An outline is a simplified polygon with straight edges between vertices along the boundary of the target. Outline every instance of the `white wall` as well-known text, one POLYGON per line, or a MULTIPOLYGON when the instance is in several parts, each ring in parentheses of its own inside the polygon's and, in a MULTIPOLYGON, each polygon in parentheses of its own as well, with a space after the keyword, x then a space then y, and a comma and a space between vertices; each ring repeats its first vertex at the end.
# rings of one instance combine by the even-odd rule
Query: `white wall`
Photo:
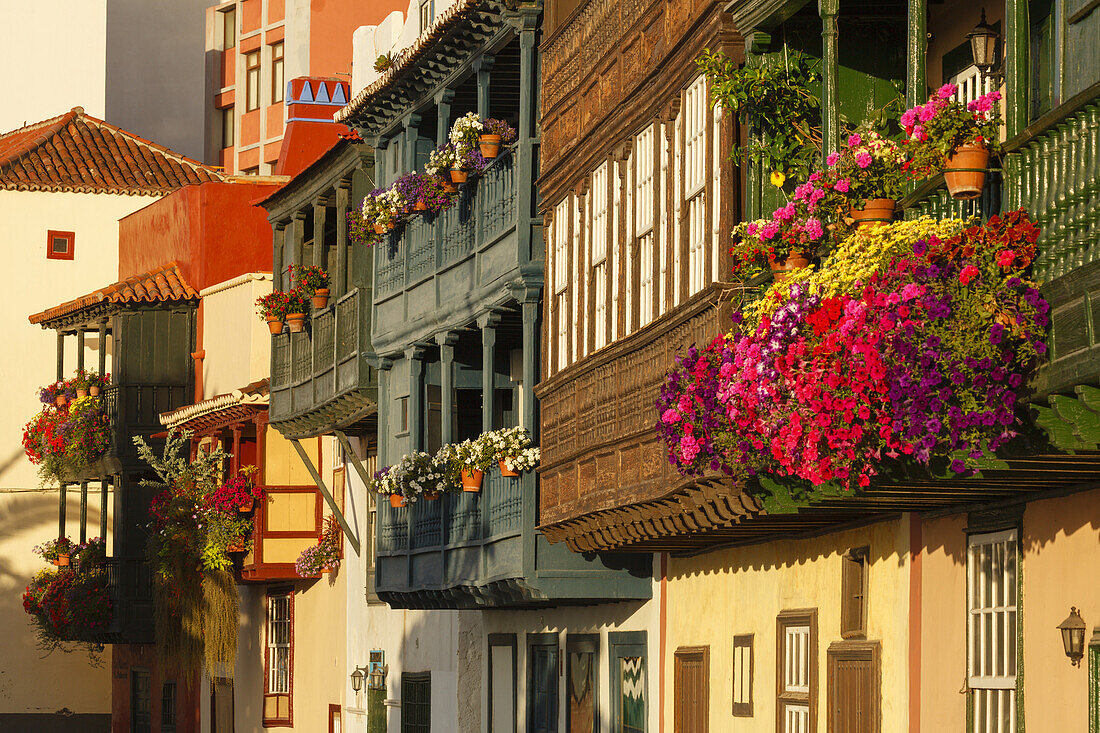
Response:
POLYGON ((266 324, 257 317, 255 303, 257 298, 270 292, 272 287, 272 276, 268 273, 251 273, 202 290, 203 326, 202 348, 207 352, 203 362, 203 399, 229 393, 269 375, 270 367, 270 349, 271 337, 266 324))

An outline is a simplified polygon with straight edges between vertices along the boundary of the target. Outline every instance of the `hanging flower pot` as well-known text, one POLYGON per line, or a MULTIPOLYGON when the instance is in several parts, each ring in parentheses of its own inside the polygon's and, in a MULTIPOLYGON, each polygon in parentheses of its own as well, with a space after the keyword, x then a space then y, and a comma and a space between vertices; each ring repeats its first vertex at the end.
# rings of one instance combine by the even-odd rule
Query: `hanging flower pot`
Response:
POLYGON ((468 172, 464 170, 452 168, 450 172, 451 179, 453 183, 463 183, 467 181, 468 177, 468 172))
POLYGON ((865 228, 879 223, 887 224, 892 221, 896 205, 896 200, 881 198, 868 200, 860 210, 852 206, 849 211, 849 215, 856 223, 857 228, 865 228))
POLYGON ((321 574, 331 574, 335 572, 335 568, 328 567, 326 568, 322 568, 320 571, 321 574))
POLYGON ((500 149, 502 138, 500 134, 481 134, 479 137, 479 147, 482 155, 486 158, 494 158, 498 156, 500 149))
POLYGON ((414 206, 414 211, 427 211, 428 207, 427 203, 422 199, 418 199, 414 206))
MULTIPOLYGON (((98 396, 102 390, 98 384, 94 384, 89 387, 89 394, 92 396, 98 396)), ((281 321, 280 323, 280 330, 281 328, 281 321)))
POLYGON ((790 271, 808 266, 810 262, 806 252, 793 251, 788 254, 786 258, 781 260, 776 259, 770 255, 768 257, 769 265, 773 275, 773 279, 780 282, 786 278, 790 271))
POLYGON ((329 299, 330 291, 328 288, 318 288, 312 296, 312 304, 315 310, 320 310, 325 308, 329 299))
POLYGON ((504 460, 498 461, 500 472, 503 477, 519 477, 520 473, 508 467, 508 463, 504 460))
POLYGON ((272 335, 277 335, 281 333, 283 329, 283 321, 278 318, 270 317, 266 319, 269 329, 269 330, 272 335))
POLYGON ((374 232, 379 235, 383 234, 387 231, 386 227, 376 222, 373 225, 374 232))
POLYGON ((404 496, 399 494, 390 494, 389 497, 390 504, 392 508, 400 508, 406 506, 406 500, 404 496))
POLYGON ((88 396, 88 389, 78 388, 76 390, 76 396, 79 400, 79 398, 83 398, 88 396))
POLYGON ((68 567, 70 564, 70 554, 58 554, 56 560, 54 560, 54 564, 59 567, 68 567))
POLYGON ((60 407, 62 407, 66 405, 68 401, 67 395, 63 394, 58 394, 55 398, 55 404, 60 407))
POLYGON ((461 471, 461 480, 463 491, 476 493, 480 491, 482 485, 484 473, 483 470, 462 468, 461 471))
POLYGON ((252 511, 254 507, 254 498, 249 498, 241 503, 238 507, 238 512, 243 513, 248 513, 252 511))
POLYGON ((952 197, 956 199, 965 200, 979 198, 983 189, 990 156, 990 150, 984 145, 971 144, 957 147, 947 159, 944 175, 945 182, 952 197))
POLYGON ((288 313, 286 317, 289 330, 292 333, 299 333, 304 331, 306 317, 304 313, 288 313))
POLYGON ((396 223, 392 220, 391 220, 387 222, 386 226, 388 230, 392 230, 396 228, 396 223))
POLYGON ((450 193, 457 193, 459 187, 451 181, 447 180, 448 181, 443 181, 442 185, 445 192, 450 193))

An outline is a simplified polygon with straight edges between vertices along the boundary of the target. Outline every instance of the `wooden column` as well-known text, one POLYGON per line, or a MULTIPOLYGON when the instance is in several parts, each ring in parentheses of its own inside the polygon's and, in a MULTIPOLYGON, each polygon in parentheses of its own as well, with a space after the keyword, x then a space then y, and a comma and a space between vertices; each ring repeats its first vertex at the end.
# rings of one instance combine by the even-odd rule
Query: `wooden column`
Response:
POLYGON ((441 385, 440 389, 441 409, 441 443, 446 444, 453 442, 453 425, 454 421, 453 408, 455 399, 453 366, 454 356, 454 346, 458 341, 458 334, 454 332, 440 333, 435 337, 440 350, 441 385))
POLYGON ((495 58, 490 55, 484 55, 474 60, 473 67, 477 75, 477 99, 478 115, 484 119, 490 117, 490 102, 489 98, 491 70, 494 64, 495 58))
POLYGON ((56 377, 57 381, 64 379, 64 332, 61 330, 57 330, 56 377))
POLYGON ((837 18, 839 10, 839 0, 820 0, 819 6, 822 23, 822 118, 823 156, 827 156, 838 149, 839 141, 838 52, 838 39, 837 18))
POLYGON ((109 482, 100 480, 100 530, 99 537, 105 541, 107 537, 108 514, 109 510, 108 505, 108 490, 109 482))
POLYGON ((421 381, 423 364, 424 348, 420 346, 413 346, 404 350, 404 355, 408 363, 409 379, 408 418, 410 447, 410 451, 418 451, 423 449, 423 443, 421 418, 422 414, 421 403, 423 391, 421 381))
POLYGON ((98 372, 101 377, 105 374, 106 366, 107 345, 106 341, 107 337, 106 328, 107 330, 107 323, 106 319, 100 319, 98 326, 98 338, 99 342, 98 365, 98 372))
POLYGON ((540 15, 539 8, 520 4, 515 21, 518 25, 520 45, 520 89, 518 131, 518 143, 515 178, 516 184, 517 245, 521 266, 538 257, 535 248, 541 246, 541 234, 537 243, 532 235, 532 230, 536 223, 534 219, 534 162, 537 156, 536 112, 538 103, 537 97, 539 84, 536 37, 540 15))
POLYGON ((77 329, 77 347, 76 366, 77 370, 83 370, 85 361, 85 331, 82 327, 77 329))
POLYGON ((59 525, 58 538, 66 536, 66 514, 67 492, 67 483, 61 482, 59 486, 59 494, 58 517, 59 525))
POLYGON ((273 289, 278 290, 282 290, 282 272, 284 264, 284 250, 286 242, 287 230, 286 222, 276 222, 273 226, 273 261, 272 265, 273 283, 273 289))
POLYGON ((368 358, 368 362, 377 372, 378 394, 377 452, 378 468, 386 466, 386 457, 388 440, 394 432, 391 427, 391 414, 394 404, 388 399, 389 389, 389 380, 392 375, 391 369, 393 362, 389 359, 373 356, 368 358))
POLYGON ((487 432, 493 429, 493 419, 495 408, 495 389, 494 368, 495 358, 496 328, 500 322, 499 314, 490 312, 480 316, 477 321, 481 330, 482 356, 482 431, 487 432))
POLYGON ((416 114, 409 114, 403 122, 405 135, 404 134, 403 168, 402 172, 412 171, 417 167, 416 156, 417 141, 419 136, 419 126, 422 119, 420 115, 416 114))
POLYGON ((522 403, 522 424, 530 433, 534 444, 538 445, 538 424, 536 420, 536 407, 533 389, 538 379, 537 367, 538 339, 537 323, 538 319, 538 301, 533 299, 525 299, 522 305, 522 337, 523 353, 522 376, 523 382, 521 387, 522 403))
POLYGON ((435 94, 434 98, 437 108, 437 119, 436 142, 437 148, 448 142, 451 123, 451 105, 455 95, 454 89, 445 89, 435 94))
MULTIPOLYGON (((290 264, 299 266, 304 264, 304 251, 305 223, 306 213, 303 209, 294 213, 291 229, 292 243, 292 255, 290 264)), ((288 276, 285 286, 286 291, 292 289, 295 285, 292 278, 288 276)))
POLYGON ((327 212, 327 200, 321 196, 312 203, 313 213, 313 265, 322 268, 326 268, 326 249, 324 235, 327 212))
POLYGON ((927 97, 927 0, 908 0, 907 47, 907 79, 906 98, 907 106, 911 108, 924 103, 927 97))
POLYGON ((1005 0, 1005 90, 1006 94, 1005 117, 1007 137, 1011 138, 1021 132, 1027 125, 1029 110, 1029 33, 1028 0, 1005 0))
POLYGON ((80 543, 86 542, 87 538, 87 519, 88 497, 88 481, 82 481, 80 484, 80 524, 79 531, 80 543))
POLYGON ((336 218, 336 272, 334 278, 330 278, 330 286, 333 290, 333 297, 338 299, 348 292, 348 262, 349 258, 348 223, 347 219, 349 207, 351 180, 341 180, 337 185, 335 192, 336 218))

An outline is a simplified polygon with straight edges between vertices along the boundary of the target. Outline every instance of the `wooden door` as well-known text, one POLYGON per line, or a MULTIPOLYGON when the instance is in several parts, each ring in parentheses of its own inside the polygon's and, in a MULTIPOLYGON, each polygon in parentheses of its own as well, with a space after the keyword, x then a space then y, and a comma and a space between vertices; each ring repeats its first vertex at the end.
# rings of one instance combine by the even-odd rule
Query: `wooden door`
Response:
POLYGON ((675 722, 674 733, 706 733, 709 729, 709 646, 680 648, 675 653, 674 686, 674 712, 675 722))
POLYGON ((881 676, 879 642, 842 642, 830 646, 828 653, 828 733, 880 733, 880 721, 881 676))
POLYGON ((558 657, 557 634, 528 635, 533 638, 528 646, 528 679, 527 702, 528 733, 557 733, 559 712, 558 691, 559 664, 558 657))

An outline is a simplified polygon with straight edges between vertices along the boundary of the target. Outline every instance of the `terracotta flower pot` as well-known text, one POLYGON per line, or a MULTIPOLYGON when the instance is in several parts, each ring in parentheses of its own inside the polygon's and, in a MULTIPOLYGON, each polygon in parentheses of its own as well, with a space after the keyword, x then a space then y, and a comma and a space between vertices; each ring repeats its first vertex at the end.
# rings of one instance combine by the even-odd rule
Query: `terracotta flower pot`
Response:
POLYGON ((89 394, 92 396, 98 396, 101 391, 101 387, 98 385, 91 385, 89 388, 89 394))
POLYGON ((375 233, 380 235, 386 233, 386 227, 376 222, 373 226, 375 233))
POLYGON ((422 199, 418 199, 414 206, 414 211, 427 211, 428 207, 427 203, 422 199))
POLYGON ((266 319, 268 324, 270 333, 273 335, 277 335, 281 333, 283 329, 283 321, 280 319, 270 317, 266 319))
POLYGON ((55 396, 55 404, 60 407, 65 406, 68 401, 68 396, 64 394, 60 394, 55 396))
POLYGON ((65 567, 70 566, 71 559, 69 554, 59 554, 56 560, 54 560, 54 564, 59 567, 65 567))
POLYGON ((790 252, 786 258, 782 260, 778 260, 769 255, 769 265, 773 275, 773 279, 780 281, 784 280, 788 275, 790 271, 808 266, 810 262, 806 252, 790 252))
POLYGON ((247 552, 243 541, 240 542, 235 542, 227 546, 227 551, 231 553, 242 553, 247 552))
POLYGON ((502 460, 498 461, 500 472, 503 477, 519 477, 520 473, 512 469, 508 468, 506 461, 502 460))
POLYGON ((396 228, 396 223, 392 220, 387 222, 386 226, 388 230, 392 230, 396 228))
POLYGON ((291 313, 286 315, 286 319, 290 333, 299 333, 304 331, 306 315, 302 313, 291 313))
POLYGON ((952 155, 948 157, 944 173, 945 182, 952 197, 956 199, 966 200, 978 198, 983 189, 991 152, 983 145, 972 144, 957 147, 952 155))
POLYGON ((238 512, 243 513, 248 513, 252 511, 254 507, 254 499, 250 498, 242 502, 238 507, 238 512))
POLYGON ((458 189, 457 185, 451 181, 443 181, 442 185, 445 192, 450 193, 457 193, 458 189))
POLYGON ((467 181, 468 177, 468 172, 464 170, 458 169, 451 169, 450 174, 453 183, 463 183, 467 181))
POLYGON ((88 389, 76 388, 76 396, 79 400, 79 398, 83 398, 88 396, 88 389))
POLYGON ((406 506, 406 501, 405 497, 399 494, 390 494, 389 497, 390 504, 392 508, 400 508, 406 506))
POLYGON ((329 299, 330 291, 328 288, 319 288, 314 293, 312 297, 312 304, 315 309, 320 310, 325 308, 329 299))
POLYGON ((321 575, 322 574, 331 574, 336 570, 333 568, 324 568, 320 570, 321 575))
POLYGON ((862 228, 881 223, 885 224, 892 221, 896 203, 894 199, 869 199, 862 209, 850 208, 849 215, 856 223, 857 228, 862 228))
POLYGON ((465 468, 461 470, 461 480, 463 492, 480 492, 483 480, 484 472, 480 470, 470 470, 465 468))
POLYGON ((440 499, 440 491, 427 491, 423 493, 423 498, 428 501, 432 501, 440 499))
POLYGON ((494 158, 498 156, 501 145, 501 136, 496 134, 483 134, 479 136, 479 148, 484 158, 494 158))

